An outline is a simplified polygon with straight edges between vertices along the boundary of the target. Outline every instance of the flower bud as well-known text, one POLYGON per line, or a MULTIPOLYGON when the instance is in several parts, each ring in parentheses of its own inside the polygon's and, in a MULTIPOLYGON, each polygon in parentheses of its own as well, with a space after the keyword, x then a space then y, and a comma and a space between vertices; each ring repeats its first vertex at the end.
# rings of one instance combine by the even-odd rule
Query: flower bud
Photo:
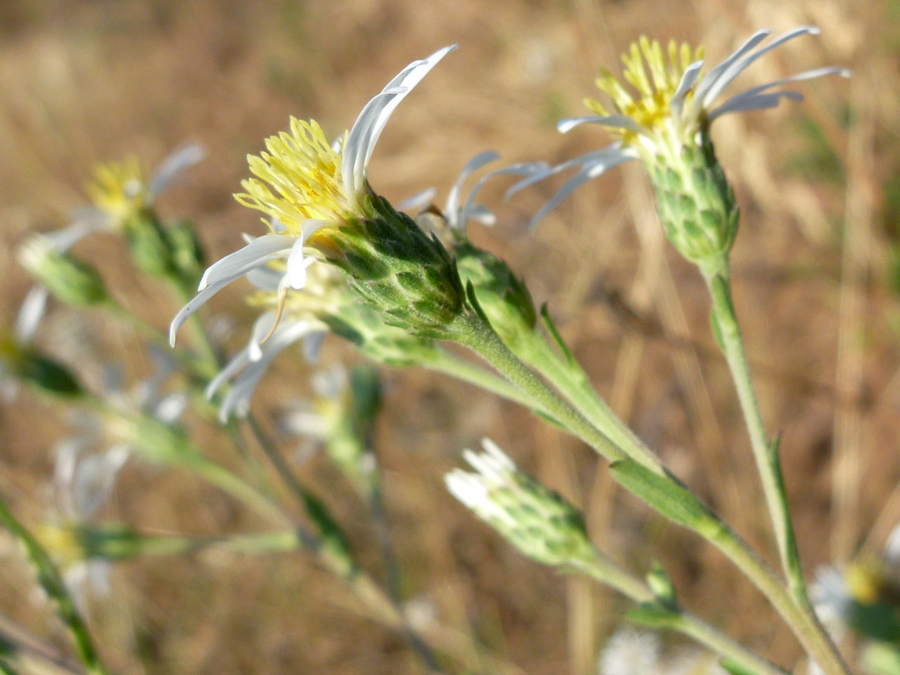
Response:
POLYGON ((50 238, 38 235, 25 243, 20 250, 19 259, 24 268, 39 282, 48 288, 52 294, 64 303, 75 305, 92 305, 101 303, 109 299, 104 282, 98 272, 90 265, 59 250, 50 238))
POLYGON ((739 219, 739 214, 733 190, 716 158, 712 142, 708 134, 697 134, 700 145, 685 143, 678 152, 665 152, 648 156, 645 161, 656 196, 658 213, 668 239, 683 256, 695 264, 709 277, 726 269, 729 254, 736 237, 739 219))
POLYGON ((467 241, 454 248, 459 272, 464 284, 473 284, 478 303, 501 340, 515 352, 515 345, 524 334, 533 332, 537 321, 536 313, 533 301, 527 286, 517 278, 506 263, 489 252, 479 249, 467 241))
POLYGON ((478 455, 467 450, 463 456, 479 473, 468 473, 458 469, 446 475, 445 481, 450 492, 478 516, 490 525, 527 557, 547 565, 568 565, 592 559, 595 549, 589 540, 581 514, 558 494, 551 491, 520 469, 490 440, 483 439, 484 454, 478 455))
POLYGON ((340 268, 349 275, 353 289, 382 312, 387 323, 423 337, 441 337, 443 328, 465 310, 465 293, 453 258, 436 237, 428 235, 407 215, 396 211, 387 201, 371 193, 363 216, 349 218, 338 228, 325 228, 310 236, 306 243, 319 250, 326 260, 340 268))

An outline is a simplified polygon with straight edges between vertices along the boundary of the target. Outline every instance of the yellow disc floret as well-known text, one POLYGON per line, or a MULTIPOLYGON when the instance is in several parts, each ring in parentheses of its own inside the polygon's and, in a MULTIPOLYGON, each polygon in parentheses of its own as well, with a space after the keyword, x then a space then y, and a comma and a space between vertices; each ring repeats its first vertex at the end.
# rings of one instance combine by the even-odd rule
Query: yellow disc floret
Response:
MULTIPOLYGON (((685 43, 679 45, 673 40, 668 45, 668 60, 664 55, 663 49, 659 41, 651 41, 643 35, 637 43, 633 43, 622 59, 625 66, 622 78, 638 92, 635 97, 608 71, 602 70, 596 84, 600 90, 610 96, 616 111, 631 118, 647 130, 658 129, 671 114, 670 104, 687 67, 702 58, 702 48, 693 50, 685 43)), ((602 104, 592 99, 585 99, 585 105, 597 115, 606 116, 611 114, 602 104)), ((628 140, 635 132, 623 130, 615 130, 628 140)))
POLYGON ((119 226, 143 208, 147 200, 147 186, 138 159, 133 156, 121 162, 112 162, 98 165, 94 172, 94 178, 86 187, 89 196, 96 207, 110 216, 115 226, 119 226))
POLYGON ((302 223, 309 219, 331 221, 339 220, 349 209, 341 172, 341 151, 333 148, 318 123, 291 118, 290 133, 284 132, 265 140, 266 152, 248 158, 250 170, 257 177, 241 181, 245 192, 234 196, 243 205, 260 210, 284 224, 290 234, 300 235, 302 223))

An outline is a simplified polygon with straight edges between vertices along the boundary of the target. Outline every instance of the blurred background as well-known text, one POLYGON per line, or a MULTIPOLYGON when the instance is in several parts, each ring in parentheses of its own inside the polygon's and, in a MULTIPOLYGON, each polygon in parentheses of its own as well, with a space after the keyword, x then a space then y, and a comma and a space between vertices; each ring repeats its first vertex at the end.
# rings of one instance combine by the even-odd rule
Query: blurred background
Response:
MULTIPOLYGON (((0 0, 0 325, 9 330, 30 283, 14 256, 27 234, 64 227, 72 210, 87 203, 84 187, 96 163, 137 155, 148 170, 187 140, 203 143, 208 156, 157 203, 163 216, 193 218, 211 261, 240 247, 242 232, 261 233, 259 218, 231 198, 265 137, 287 127, 289 115, 315 119, 336 136, 400 68, 448 43, 460 44, 399 108, 380 141, 369 172, 375 190, 395 201, 436 186, 440 204, 465 161, 480 150, 497 149, 506 161, 564 161, 610 141, 598 127, 557 134, 555 120, 582 114, 600 66, 619 73, 619 54, 639 35, 705 44, 708 61, 716 64, 759 27, 783 31, 810 22, 823 29, 820 38, 802 37, 758 61, 734 86, 734 91, 813 67, 844 64, 856 71, 853 80, 825 79, 799 85, 807 100, 769 112, 723 118, 713 130, 719 156, 736 188, 743 216, 734 254, 735 293, 767 428, 782 433, 782 453, 805 569, 845 562, 862 549, 877 553, 900 516, 898 439, 900 398, 900 144, 898 140, 900 5, 896 1, 778 0, 433 1, 387 0, 0 0)), ((459 463, 459 452, 488 434, 524 467, 585 510, 592 536, 613 558, 641 572, 660 556, 686 606, 784 664, 800 654, 790 634, 720 556, 616 490, 588 450, 519 409, 468 386, 424 372, 384 370, 385 406, 375 437, 385 474, 386 510, 404 572, 404 595, 449 652, 475 663, 489 653, 509 672, 589 674, 605 637, 624 620, 619 598, 525 560, 443 491, 442 474, 459 463)), ((772 559, 748 442, 728 374, 709 331, 703 280, 662 241, 641 168, 628 165, 580 190, 528 235, 526 222, 559 184, 543 183, 504 203, 502 178, 486 186, 481 201, 498 214, 496 227, 471 226, 471 239, 504 258, 525 278, 538 304, 546 302, 567 341, 610 403, 681 477, 772 559)), ((116 566, 110 594, 91 600, 90 620, 108 664, 121 673, 419 673, 405 641, 362 616, 352 594, 303 554, 248 558, 210 553, 182 559, 151 559, 116 566)), ((159 533, 212 534, 250 530, 257 522, 227 498, 176 472, 128 465, 109 509, 110 517, 159 533)), ((46 512, 54 444, 67 433, 63 418, 26 396, 0 407, 0 486, 26 524, 38 523, 46 512)), ((128 377, 145 376, 149 368, 131 333, 105 318, 55 307, 40 342, 94 380, 103 360, 122 359, 128 377)), ((100 267, 115 297, 160 329, 177 310, 152 282, 130 275, 121 243, 96 236, 74 250, 100 267)), ((46 607, 36 600, 25 563, 7 550, 0 566, 0 612, 54 645, 68 644, 46 607)), ((299 469, 341 519, 378 577, 377 548, 359 504, 324 461, 312 458, 299 469)), ((305 395, 309 370, 295 350, 278 360, 254 400, 254 411, 269 426, 289 401, 305 395)), ((235 285, 210 302, 213 314, 234 319, 233 351, 245 343, 254 314, 235 285)), ((335 337, 325 348, 325 363, 355 358, 335 337)))

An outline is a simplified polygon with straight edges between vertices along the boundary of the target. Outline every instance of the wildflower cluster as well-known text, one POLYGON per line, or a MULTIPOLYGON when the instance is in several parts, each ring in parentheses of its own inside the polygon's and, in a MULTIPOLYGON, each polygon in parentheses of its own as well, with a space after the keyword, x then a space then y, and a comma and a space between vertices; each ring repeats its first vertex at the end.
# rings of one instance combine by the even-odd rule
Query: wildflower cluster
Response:
MULTIPOLYGON (((299 342, 306 362, 316 361, 328 332, 345 339, 365 358, 386 366, 419 366, 450 375, 519 403, 584 443, 609 462, 612 478, 672 522, 690 529, 726 555, 763 594, 797 636, 810 658, 829 675, 847 675, 840 655, 820 626, 806 589, 781 471, 778 441, 768 439, 757 404, 730 293, 729 256, 738 231, 738 201, 711 144, 710 125, 723 114, 767 108, 801 96, 783 85, 826 75, 849 75, 843 68, 820 68, 755 87, 715 105, 723 90, 757 59, 787 41, 818 30, 804 25, 761 47, 770 32, 761 31, 704 76, 702 49, 641 39, 624 55, 624 84, 604 70, 596 83, 610 102, 586 101, 592 115, 560 121, 562 133, 585 123, 604 125, 616 139, 611 146, 553 166, 540 161, 516 163, 481 175, 464 198, 464 183, 500 156, 492 150, 478 154, 464 166, 442 209, 433 204, 434 190, 395 206, 373 189, 367 171, 375 146, 394 110, 454 46, 408 65, 365 105, 350 130, 332 139, 317 122, 291 118, 288 129, 267 139, 259 155, 252 156, 237 202, 264 215, 265 231, 207 268, 191 224, 161 219, 154 201, 179 173, 203 156, 197 145, 178 150, 147 180, 136 159, 100 167, 88 190, 94 206, 77 213, 70 227, 26 241, 19 260, 38 282, 26 300, 15 330, 0 339, 0 386, 21 384, 72 399, 81 431, 59 444, 56 455, 55 514, 33 535, 15 519, 0 494, 0 518, 30 556, 47 595, 55 601, 90 673, 104 674, 82 615, 84 580, 105 586, 109 562, 145 554, 181 555, 213 546, 244 553, 303 550, 356 594, 369 615, 405 637, 432 672, 441 661, 405 614, 400 564, 393 552, 381 492, 375 420, 381 404, 380 378, 372 368, 335 366, 313 377, 312 393, 281 413, 272 436, 265 416, 251 415, 251 398, 275 358, 299 342), (545 304, 540 309, 522 274, 468 237, 468 222, 492 225, 496 216, 475 198, 490 179, 515 177, 510 193, 574 168, 576 172, 533 218, 535 223, 585 181, 629 160, 640 160, 648 173, 665 233, 681 254, 699 267, 710 292, 714 330, 734 380, 766 499, 782 570, 776 571, 674 475, 664 463, 604 402, 558 331, 545 304), (264 531, 209 539, 142 535, 137 527, 104 524, 98 517, 129 458, 189 472, 224 492, 266 521, 264 531), (108 376, 106 388, 86 387, 63 365, 37 351, 32 340, 50 294, 69 305, 119 318, 153 348, 157 370, 133 390, 108 376), (361 566, 339 521, 293 468, 296 457, 282 453, 278 443, 295 435, 324 450, 337 475, 361 496, 381 551, 386 588, 361 566), (136 271, 168 285, 183 305, 163 335, 109 295, 100 272, 71 253, 80 240, 100 231, 122 237, 136 271), (244 345, 229 357, 196 314, 218 292, 242 277, 254 287, 246 301, 260 312, 244 345), (234 450, 238 469, 214 460, 201 445, 194 423, 234 450), (479 363, 443 346, 444 340, 470 348, 479 363), (190 340, 176 346, 176 335, 192 319, 190 340), (296 499, 302 518, 282 503, 282 492, 296 499), (247 444, 247 434, 269 462, 263 467, 247 444), (160 357, 160 342, 174 349, 160 357), (191 425, 181 422, 191 408, 191 425)), ((444 479, 449 492, 526 556, 570 574, 583 574, 616 590, 636 605, 629 616, 645 626, 679 631, 714 651, 730 672, 778 675, 782 671, 683 608, 670 578, 655 559, 647 575, 630 572, 599 551, 589 539, 584 517, 574 506, 524 472, 490 440, 483 440, 484 453, 462 453, 475 472, 456 469, 444 479)), ((900 639, 897 572, 888 563, 824 574, 815 594, 819 607, 893 652, 900 639)), ((669 672, 655 639, 642 634, 615 635, 599 661, 604 673, 669 672)), ((691 659, 691 672, 709 671, 707 660, 691 659)))

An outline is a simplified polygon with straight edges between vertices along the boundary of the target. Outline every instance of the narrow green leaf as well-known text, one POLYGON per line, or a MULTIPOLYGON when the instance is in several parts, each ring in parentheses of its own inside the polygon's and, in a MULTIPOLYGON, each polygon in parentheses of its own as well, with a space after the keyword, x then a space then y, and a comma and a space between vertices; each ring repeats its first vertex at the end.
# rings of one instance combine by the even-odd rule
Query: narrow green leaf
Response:
POLYGON ((665 517, 692 530, 701 531, 708 535, 715 535, 724 525, 695 495, 671 475, 661 476, 632 460, 626 459, 614 462, 609 466, 615 480, 637 496, 644 500, 665 517))
POLYGON ((575 358, 568 348, 558 331, 552 319, 549 314, 547 303, 544 303, 541 307, 540 313, 543 325, 559 349, 570 366, 578 364, 575 358))
MULTIPOLYGON (((806 586, 800 559, 799 552, 791 518, 789 512, 784 512, 783 530, 785 538, 783 545, 786 556, 787 570, 791 589, 799 601, 808 605, 806 586)), ((769 443, 769 460, 775 480, 775 484, 783 504, 789 504, 781 465, 779 448, 780 444, 780 433, 769 443)))
POLYGON ((640 625, 650 628, 668 628, 680 619, 680 613, 656 603, 642 603, 642 604, 627 611, 626 618, 631 621, 640 625))
POLYGON ((730 658, 721 658, 718 664, 727 672, 731 675, 758 675, 757 672, 748 668, 744 665, 730 658))

